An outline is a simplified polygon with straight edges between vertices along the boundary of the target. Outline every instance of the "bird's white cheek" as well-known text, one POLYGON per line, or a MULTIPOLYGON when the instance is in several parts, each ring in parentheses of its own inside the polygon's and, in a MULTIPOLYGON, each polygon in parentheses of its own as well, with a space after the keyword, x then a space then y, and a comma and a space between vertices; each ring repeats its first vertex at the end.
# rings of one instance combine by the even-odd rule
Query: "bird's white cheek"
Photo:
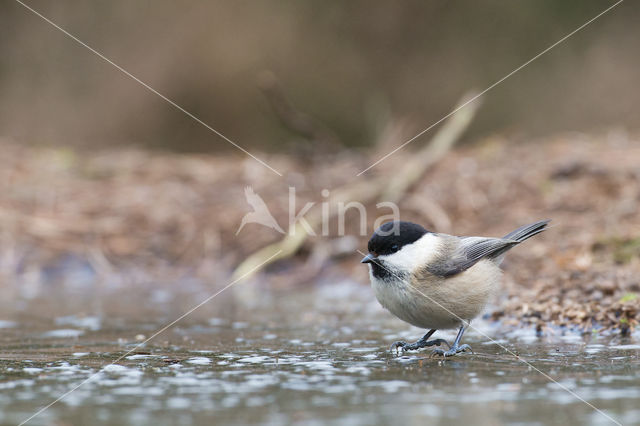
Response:
POLYGON ((390 255, 383 255, 379 258, 391 267, 404 271, 413 271, 417 268, 422 267, 435 257, 439 251, 440 241, 434 234, 426 234, 416 242, 404 246, 397 252, 390 255))

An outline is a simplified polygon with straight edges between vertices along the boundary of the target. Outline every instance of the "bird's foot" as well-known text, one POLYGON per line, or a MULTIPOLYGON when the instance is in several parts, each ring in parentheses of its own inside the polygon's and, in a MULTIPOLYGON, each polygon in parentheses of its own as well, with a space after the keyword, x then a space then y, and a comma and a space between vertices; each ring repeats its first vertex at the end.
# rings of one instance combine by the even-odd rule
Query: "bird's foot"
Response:
POLYGON ((398 348, 403 351, 416 350, 420 349, 424 347, 437 346, 444 344, 450 348, 449 343, 443 339, 426 340, 421 339, 413 343, 408 343, 404 341, 396 341, 391 345, 390 350, 398 352, 398 348))
POLYGON ((472 353, 474 353, 470 346, 468 344, 464 344, 459 346, 455 345, 448 350, 445 350, 437 348, 432 351, 432 356, 436 355, 440 355, 446 358, 468 350, 472 353))

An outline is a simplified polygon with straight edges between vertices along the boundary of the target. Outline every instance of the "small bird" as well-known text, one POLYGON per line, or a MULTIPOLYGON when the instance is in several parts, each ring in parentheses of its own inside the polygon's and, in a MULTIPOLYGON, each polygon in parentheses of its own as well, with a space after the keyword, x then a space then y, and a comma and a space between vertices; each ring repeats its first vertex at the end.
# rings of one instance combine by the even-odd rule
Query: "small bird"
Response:
POLYGON ((466 344, 460 345, 460 341, 471 320, 481 313, 491 295, 498 289, 501 277, 500 265, 507 251, 527 239, 545 230, 550 220, 543 220, 519 228, 501 238, 475 237, 461 237, 431 232, 417 224, 403 221, 387 222, 375 231, 368 243, 369 254, 360 261, 369 265, 371 284, 379 303, 397 317, 415 326, 429 330, 422 338, 413 343, 398 341, 391 344, 391 349, 416 350, 425 347, 447 345, 449 350, 437 348, 432 353, 448 357, 472 348, 466 344), (439 329, 453 329, 460 329, 452 346, 442 339, 428 339, 439 329))
POLYGON ((284 234, 285 232, 280 226, 270 212, 267 206, 260 196, 254 192, 250 186, 246 186, 244 192, 247 203, 252 207, 254 211, 245 214, 236 233, 237 236, 244 226, 249 223, 257 223, 275 230, 284 234))

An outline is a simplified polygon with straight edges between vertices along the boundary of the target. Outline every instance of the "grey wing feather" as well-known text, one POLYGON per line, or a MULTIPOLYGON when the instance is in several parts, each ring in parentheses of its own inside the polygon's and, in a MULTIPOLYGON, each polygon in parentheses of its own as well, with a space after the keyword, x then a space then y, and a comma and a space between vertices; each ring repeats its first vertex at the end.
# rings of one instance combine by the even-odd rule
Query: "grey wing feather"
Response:
POLYGON ((496 258, 511 248, 515 245, 519 244, 519 241, 515 240, 499 238, 464 237, 461 237, 461 244, 467 258, 474 263, 485 257, 496 258))
POLYGON ((431 264, 427 269, 430 273, 446 278, 462 272, 468 269, 480 260, 484 258, 492 259, 499 263, 501 262, 503 254, 516 245, 537 234, 545 230, 550 220, 544 220, 520 227, 502 238, 468 237, 458 237, 442 235, 445 241, 443 249, 441 252, 441 257, 431 264))
POLYGON ((447 242, 448 250, 443 250, 443 256, 441 260, 437 262, 433 262, 429 269, 430 272, 441 277, 449 277, 460 273, 466 270, 483 258, 488 258, 495 259, 515 245, 519 243, 519 241, 496 238, 470 237, 450 237, 453 238, 447 242))

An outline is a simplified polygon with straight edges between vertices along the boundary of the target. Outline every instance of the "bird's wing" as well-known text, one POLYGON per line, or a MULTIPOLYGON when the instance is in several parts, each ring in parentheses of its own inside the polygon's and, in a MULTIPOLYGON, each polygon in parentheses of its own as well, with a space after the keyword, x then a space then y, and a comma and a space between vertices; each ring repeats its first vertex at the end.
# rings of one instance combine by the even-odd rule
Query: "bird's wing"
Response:
POLYGON ((255 193, 251 186, 246 186, 245 189, 245 195, 247 203, 257 212, 260 211, 261 213, 268 210, 267 206, 259 195, 255 193))
POLYGON ((480 260, 484 258, 495 259, 520 242, 511 239, 476 237, 447 237, 439 260, 430 263, 432 264, 427 268, 430 273, 446 278, 460 273, 468 269, 480 260))

